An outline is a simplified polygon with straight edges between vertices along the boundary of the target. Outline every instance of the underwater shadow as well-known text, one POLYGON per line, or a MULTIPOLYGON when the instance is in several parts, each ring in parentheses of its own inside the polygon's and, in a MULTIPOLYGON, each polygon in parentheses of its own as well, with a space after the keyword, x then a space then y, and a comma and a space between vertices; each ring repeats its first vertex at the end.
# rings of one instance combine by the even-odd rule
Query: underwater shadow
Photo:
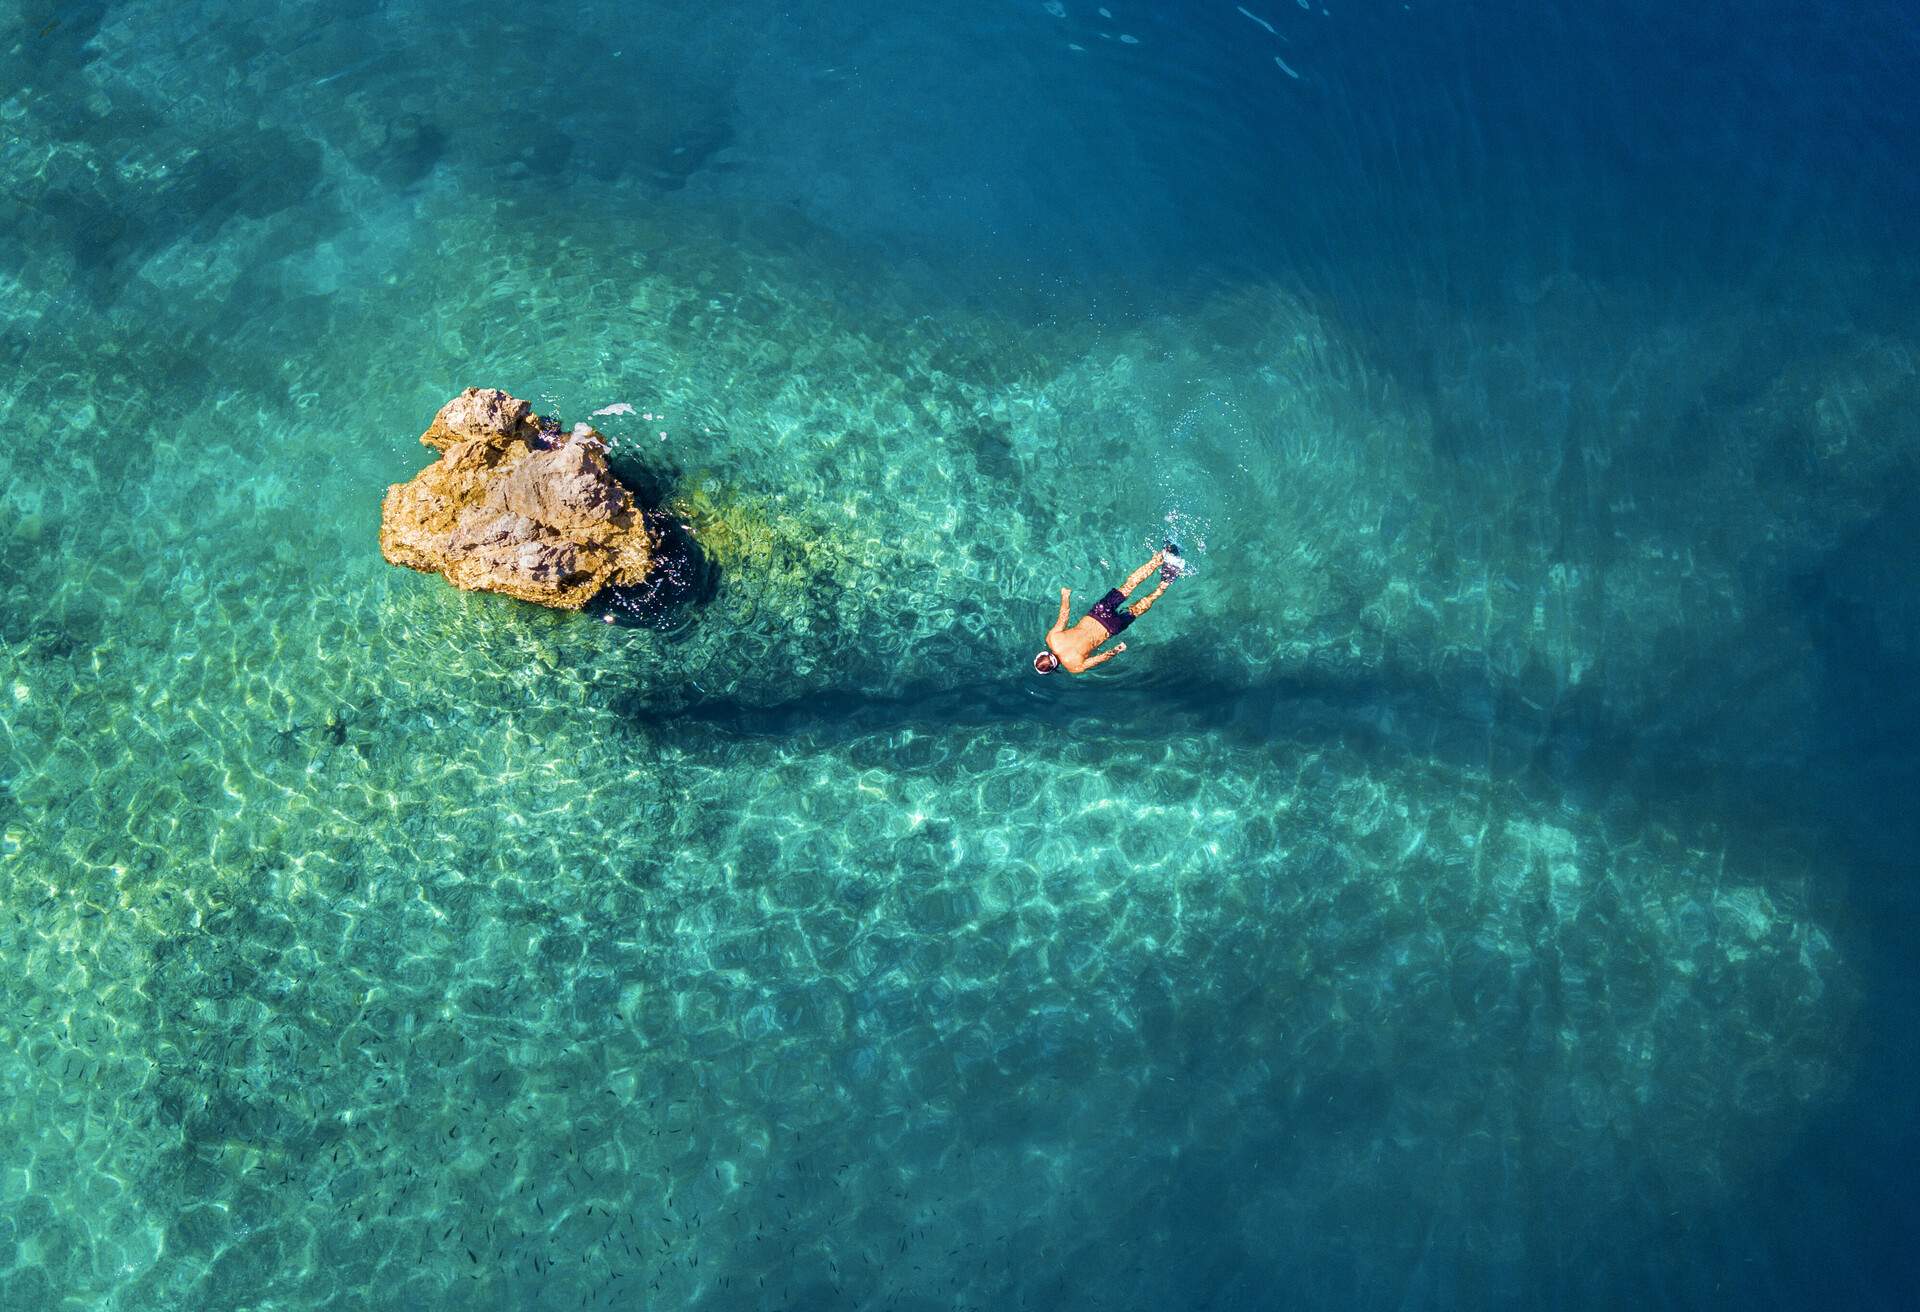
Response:
MULTIPOLYGON (((1204 734, 1234 747, 1297 752, 1336 747, 1366 760, 1424 762, 1545 792, 1566 806, 1589 812, 1630 810, 1722 817, 1736 834, 1760 819, 1806 831, 1831 831, 1834 821, 1820 791, 1803 788, 1806 767, 1821 756, 1822 745, 1804 717, 1812 708, 1792 707, 1784 717, 1788 732, 1753 736, 1730 726, 1712 688, 1677 696, 1656 721, 1610 702, 1602 682, 1563 690, 1547 702, 1533 700, 1514 682, 1470 670, 1450 677, 1432 670, 1312 670, 1249 679, 1199 648, 1178 653, 1181 677, 1068 681, 1026 674, 951 682, 924 680, 882 692, 855 688, 823 689, 771 705, 727 697, 706 699, 664 715, 636 704, 621 709, 635 724, 671 725, 676 737, 779 738, 816 750, 909 730, 936 734, 995 728, 1029 732, 1037 745, 1048 739, 1134 743, 1204 734)), ((905 774, 919 769, 916 752, 902 751, 897 767, 905 774)), ((1736 652, 1706 664, 1724 671, 1736 652)))
POLYGON ((1030 729, 1036 737, 1137 741, 1206 733, 1243 748, 1338 746, 1367 755, 1415 755, 1459 769, 1490 774, 1544 774, 1576 794, 1603 792, 1616 772, 1606 764, 1624 751, 1625 735, 1600 723, 1598 697, 1582 697, 1562 706, 1547 725, 1506 718, 1491 706, 1484 687, 1476 696, 1487 712, 1458 709, 1475 703, 1381 676, 1285 676, 1253 681, 1191 676, 1176 683, 1108 683, 1091 688, 1038 686, 1031 676, 951 684, 922 684, 883 694, 848 689, 824 690, 770 706, 720 697, 680 710, 670 721, 678 730, 703 729, 728 737, 795 739, 820 748, 903 730, 949 732, 992 727, 1030 729))

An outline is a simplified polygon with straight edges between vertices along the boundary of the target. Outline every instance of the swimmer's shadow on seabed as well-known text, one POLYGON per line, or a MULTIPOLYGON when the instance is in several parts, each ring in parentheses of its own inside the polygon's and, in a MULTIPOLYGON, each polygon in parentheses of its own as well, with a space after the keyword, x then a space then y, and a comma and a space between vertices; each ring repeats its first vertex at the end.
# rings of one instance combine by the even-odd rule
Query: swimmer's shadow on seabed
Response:
MULTIPOLYGON (((1749 790, 1792 804, 1780 785, 1819 745, 1789 730, 1771 755, 1754 755, 1725 737, 1718 708, 1701 695, 1679 699, 1656 724, 1609 704, 1600 687, 1568 688, 1543 702, 1530 702, 1521 685, 1490 686, 1485 672, 1310 670, 1255 679, 1211 656, 1202 646, 1176 643, 1169 667, 1183 671, 1178 681, 1109 682, 1065 695, 1034 696, 1031 674, 946 684, 919 683, 880 693, 851 688, 817 690, 772 706, 721 697, 674 709, 665 717, 684 727, 705 726, 723 735, 794 738, 826 746, 900 729, 1022 726, 1062 737, 1141 743, 1204 732, 1241 747, 1336 746, 1382 761, 1408 756, 1474 773, 1529 778, 1554 788, 1575 805, 1597 805, 1619 790, 1654 796, 1749 790)), ((657 725, 658 706, 644 717, 657 725)))
MULTIPOLYGON (((1308 672, 1251 679, 1196 650, 1176 652, 1177 681, 1050 686, 1038 696, 1031 673, 1000 680, 912 684, 882 694, 853 688, 819 689, 781 703, 761 704, 733 698, 707 699, 668 713, 679 724, 750 737, 799 737, 827 745, 892 730, 1024 725, 1058 736, 1141 741, 1204 731, 1240 746, 1335 743, 1363 750, 1412 752, 1470 769, 1541 767, 1556 775, 1576 774, 1623 737, 1622 726, 1606 724, 1598 696, 1576 695, 1546 719, 1512 717, 1480 687, 1450 688, 1389 673, 1308 672)), ((626 710, 657 724, 660 707, 632 704, 626 710)))

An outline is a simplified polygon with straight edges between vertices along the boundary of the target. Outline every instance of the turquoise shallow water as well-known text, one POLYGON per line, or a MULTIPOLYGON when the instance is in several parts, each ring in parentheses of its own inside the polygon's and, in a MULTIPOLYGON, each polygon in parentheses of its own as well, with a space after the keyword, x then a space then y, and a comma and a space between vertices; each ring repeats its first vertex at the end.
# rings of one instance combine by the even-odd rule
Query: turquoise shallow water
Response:
MULTIPOLYGON (((336 19, 125 3, 5 15, 0 446, 0 1274, 6 1308, 728 1308, 1689 1306, 1726 1295, 1800 1306, 1822 1279, 1867 1306, 1900 1287, 1873 1226, 1899 1231, 1899 1061, 1879 1039, 1907 1017, 1901 749, 1910 718, 1916 324, 1870 188, 1820 201, 1768 174, 1724 202, 1811 241, 1726 282, 1714 225, 1623 272, 1622 249, 1672 231, 1601 153, 1548 178, 1481 168, 1464 118, 1415 128, 1459 146, 1395 176, 1370 163, 1402 105, 1353 99, 1375 71, 1337 29, 1021 8, 945 20, 930 12, 582 7, 567 21, 370 3, 336 19), (655 627, 613 627, 450 588, 380 561, 379 497, 425 462, 416 434, 462 386, 503 386, 572 421, 604 407, 618 468, 692 527, 714 591, 655 627), (1111 666, 1075 683, 1025 673, 1063 583, 1089 602, 1173 530, 1195 561, 1111 666), (1524 182, 1537 202, 1491 254, 1443 244, 1524 182), (1320 99, 1316 130, 1272 107, 1295 82, 1320 99), (1615 220, 1586 231, 1557 207, 1584 193, 1615 220), (1233 54, 1271 36, 1299 76, 1233 54)), ((1402 57, 1446 77, 1449 32, 1415 28, 1402 57)), ((1782 93, 1770 149, 1819 116, 1782 93)))

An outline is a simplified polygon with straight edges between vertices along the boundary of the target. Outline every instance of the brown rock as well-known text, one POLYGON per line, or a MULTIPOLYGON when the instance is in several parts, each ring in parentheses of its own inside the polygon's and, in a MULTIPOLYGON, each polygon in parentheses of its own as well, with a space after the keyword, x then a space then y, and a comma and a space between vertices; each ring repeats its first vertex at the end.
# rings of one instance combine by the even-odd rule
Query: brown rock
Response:
POLYGON ((539 434, 530 403, 497 389, 469 388, 443 407, 421 439, 423 444, 443 450, 461 441, 480 439, 496 443, 521 438, 531 441, 539 434))
POLYGON ((543 440, 529 403, 496 389, 469 389, 444 407, 420 440, 443 454, 409 483, 390 486, 384 500, 380 538, 382 554, 391 563, 442 575, 458 588, 497 592, 556 608, 579 609, 608 583, 631 585, 641 582, 652 567, 654 538, 630 492, 609 471, 602 437, 584 423, 549 447, 543 440))

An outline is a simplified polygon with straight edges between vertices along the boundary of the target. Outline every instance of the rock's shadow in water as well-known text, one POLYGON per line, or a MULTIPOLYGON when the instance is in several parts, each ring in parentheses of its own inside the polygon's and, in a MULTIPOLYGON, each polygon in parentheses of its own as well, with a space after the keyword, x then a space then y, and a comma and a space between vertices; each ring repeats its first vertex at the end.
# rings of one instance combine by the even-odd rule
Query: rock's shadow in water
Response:
POLYGON ((664 514, 650 512, 648 518, 658 537, 655 568, 643 583, 633 586, 608 585, 586 606, 586 614, 613 625, 679 632, 693 624, 696 611, 717 594, 718 573, 684 525, 664 514))

